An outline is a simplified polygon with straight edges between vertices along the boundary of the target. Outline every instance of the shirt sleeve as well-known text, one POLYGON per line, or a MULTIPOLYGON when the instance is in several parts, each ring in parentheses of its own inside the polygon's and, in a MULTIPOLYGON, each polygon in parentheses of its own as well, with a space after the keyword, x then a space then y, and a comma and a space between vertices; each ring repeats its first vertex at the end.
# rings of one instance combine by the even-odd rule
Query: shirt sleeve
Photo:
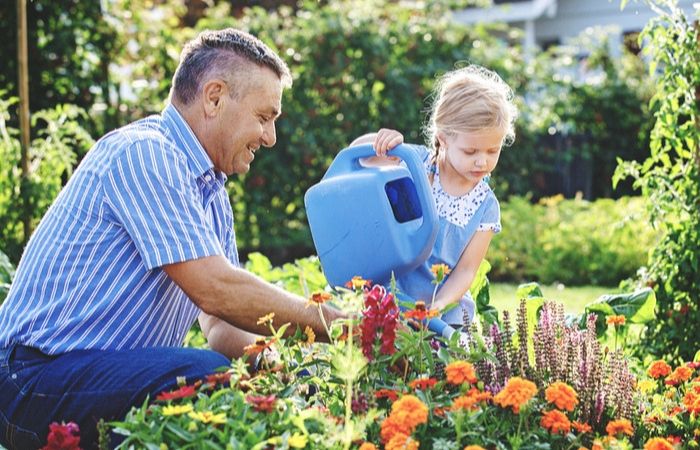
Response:
POLYGON ((485 206, 486 209, 482 217, 481 222, 476 231, 493 231, 494 233, 498 233, 502 230, 500 218, 500 208, 499 203, 495 196, 492 194, 484 201, 489 202, 485 206))
POLYGON ((148 270, 164 265, 210 256, 225 254, 212 227, 207 220, 196 178, 190 170, 184 157, 167 142, 156 139, 141 139, 120 150, 102 177, 102 184, 107 201, 116 219, 125 229, 133 241, 148 270))

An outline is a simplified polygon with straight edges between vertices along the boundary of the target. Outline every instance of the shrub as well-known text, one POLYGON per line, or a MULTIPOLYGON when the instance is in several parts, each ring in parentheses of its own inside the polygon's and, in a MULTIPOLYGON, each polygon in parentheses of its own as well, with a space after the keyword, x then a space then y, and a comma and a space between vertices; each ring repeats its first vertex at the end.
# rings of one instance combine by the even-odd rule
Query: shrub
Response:
POLYGON ((646 198, 653 222, 663 235, 648 260, 648 271, 639 283, 653 285, 656 291, 660 321, 648 329, 639 352, 650 352, 658 356, 666 355, 677 360, 688 360, 692 358, 700 331, 700 282, 700 266, 697 261, 700 250, 700 130, 698 126, 700 119, 700 55, 698 27, 671 1, 660 0, 651 2, 658 14, 645 28, 640 37, 640 41, 649 43, 644 49, 653 59, 652 70, 659 68, 660 77, 652 104, 656 120, 651 136, 650 156, 642 163, 620 162, 615 181, 631 176, 646 198))
POLYGON ((566 200, 559 196, 541 200, 538 204, 532 204, 525 199, 514 197, 501 204, 503 232, 495 236, 487 256, 492 265, 491 278, 495 280, 521 281, 534 279, 544 283, 560 282, 575 285, 590 284, 614 286, 624 279, 635 275, 637 271, 645 262, 649 251, 653 248, 656 236, 647 221, 643 199, 624 197, 618 200, 602 199, 591 202, 580 199, 566 200))
POLYGON ((73 105, 61 105, 49 110, 35 112, 32 116, 32 125, 35 137, 32 141, 28 152, 30 172, 23 183, 20 169, 20 144, 18 138, 19 131, 8 124, 10 107, 17 101, 13 98, 5 98, 4 93, 0 90, 0 246, 12 261, 18 261, 21 255, 24 243, 29 236, 25 236, 22 222, 25 215, 29 215, 31 224, 35 226, 49 207, 72 172, 78 154, 84 153, 92 143, 92 139, 76 120, 85 113, 73 105))

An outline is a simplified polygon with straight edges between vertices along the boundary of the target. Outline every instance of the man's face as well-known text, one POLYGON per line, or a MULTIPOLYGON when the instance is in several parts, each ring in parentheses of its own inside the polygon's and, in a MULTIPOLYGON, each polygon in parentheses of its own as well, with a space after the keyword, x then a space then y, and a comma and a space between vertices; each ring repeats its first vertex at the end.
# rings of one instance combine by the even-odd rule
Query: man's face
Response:
MULTIPOLYGON (((233 98, 227 94, 221 97, 222 104, 217 115, 207 127, 209 145, 205 146, 215 168, 228 175, 247 173, 254 158, 255 153, 261 146, 272 147, 276 141, 275 121, 281 113, 282 82, 271 69, 254 66, 248 73, 249 79, 244 82, 247 88, 239 87, 241 91, 233 98)), ((226 89, 232 89, 227 84, 226 89)))

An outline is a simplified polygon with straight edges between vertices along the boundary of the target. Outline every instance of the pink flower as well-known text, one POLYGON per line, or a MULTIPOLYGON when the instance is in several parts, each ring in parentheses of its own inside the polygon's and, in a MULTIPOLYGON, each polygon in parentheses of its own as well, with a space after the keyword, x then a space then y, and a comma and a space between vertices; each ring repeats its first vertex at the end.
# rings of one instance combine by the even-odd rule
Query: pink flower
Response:
POLYGON ((80 450, 80 434, 78 425, 72 422, 59 424, 54 422, 49 425, 49 433, 47 439, 47 445, 40 450, 80 450))

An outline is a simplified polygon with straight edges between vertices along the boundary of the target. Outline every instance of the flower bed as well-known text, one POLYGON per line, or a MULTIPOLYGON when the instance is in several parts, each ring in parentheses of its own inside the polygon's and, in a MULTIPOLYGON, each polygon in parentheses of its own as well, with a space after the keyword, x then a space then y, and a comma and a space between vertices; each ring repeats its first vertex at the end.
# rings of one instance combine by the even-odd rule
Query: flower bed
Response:
MULTIPOLYGON (((116 432, 126 436, 121 448, 240 448, 397 449, 401 448, 464 449, 595 449, 670 449, 680 445, 690 448, 699 444, 700 382, 697 362, 674 368, 656 361, 644 375, 636 376, 622 350, 603 347, 596 337, 596 315, 590 314, 583 327, 566 321, 561 306, 547 301, 535 312, 524 299, 514 321, 505 313, 501 321, 466 333, 467 349, 456 334, 449 341, 437 338, 421 324, 433 313, 428 307, 416 307, 400 313, 393 295, 381 288, 356 279, 347 291, 332 294, 319 292, 309 295, 309 308, 330 300, 355 315, 353 320, 331 325, 331 344, 314 344, 314 332, 297 329, 290 335, 287 324, 277 324, 272 313, 260 319, 270 327, 271 335, 246 349, 251 358, 261 354, 259 370, 251 373, 244 359, 234 361, 230 370, 157 397, 154 402, 134 409, 123 422, 112 424, 116 432)), ((609 321, 610 327, 618 327, 622 321, 619 317, 609 321)))

